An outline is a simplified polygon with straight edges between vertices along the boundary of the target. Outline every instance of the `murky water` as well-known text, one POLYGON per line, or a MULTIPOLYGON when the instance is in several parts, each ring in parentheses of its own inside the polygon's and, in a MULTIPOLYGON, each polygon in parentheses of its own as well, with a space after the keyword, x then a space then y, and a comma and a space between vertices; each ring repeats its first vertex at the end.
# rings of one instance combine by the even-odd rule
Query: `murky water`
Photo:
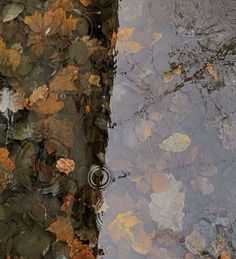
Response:
POLYGON ((117 259, 148 258, 152 259, 235 258, 236 240, 236 181, 235 160, 236 138, 236 80, 235 76, 236 34, 236 2, 232 0, 189 1, 185 0, 139 0, 105 1, 73 0, 56 1, 6 0, 1 2, 0 41, 0 77, 1 99, 0 144, 0 258, 60 258, 89 259, 96 258, 117 259))

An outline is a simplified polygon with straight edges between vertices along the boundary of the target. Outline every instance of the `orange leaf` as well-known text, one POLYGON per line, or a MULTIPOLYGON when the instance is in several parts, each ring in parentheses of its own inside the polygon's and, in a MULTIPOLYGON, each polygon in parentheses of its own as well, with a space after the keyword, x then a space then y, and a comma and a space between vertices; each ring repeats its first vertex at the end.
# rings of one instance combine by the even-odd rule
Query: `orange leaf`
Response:
POLYGON ((67 175, 74 170, 75 166, 75 161, 70 159, 64 158, 60 158, 60 159, 56 161, 56 167, 60 173, 61 172, 67 174, 67 175))
POLYGON ((46 100, 46 97, 47 99, 49 93, 49 89, 47 85, 42 85, 35 89, 34 90, 30 97, 29 98, 30 105, 32 105, 38 102, 39 101, 46 100))
POLYGON ((220 259, 231 259, 230 253, 227 251, 223 251, 221 254, 220 259))
POLYGON ((70 257, 73 259, 95 259, 94 255, 93 257, 93 252, 91 248, 87 245, 82 243, 81 241, 77 239, 74 239, 67 243, 70 248, 70 257))
POLYGON ((57 217, 57 220, 49 226, 48 230, 51 232, 56 234, 56 242, 59 241, 67 241, 67 242, 72 240, 73 238, 73 230, 70 219, 69 217, 63 218, 65 217, 57 217))
POLYGON ((53 114, 61 110, 64 106, 64 101, 62 101, 58 100, 55 92, 50 92, 46 100, 39 100, 37 103, 36 107, 34 108, 36 112, 40 113, 49 114, 53 114))
POLYGON ((87 6, 91 4, 91 0, 80 0, 80 3, 84 5, 85 6, 87 6))
POLYGON ((74 85, 73 81, 74 81, 77 79, 79 68, 73 65, 68 65, 67 67, 63 68, 54 76, 49 85, 50 90, 53 91, 57 92, 58 91, 76 91, 77 89, 74 85))
POLYGON ((217 80, 218 79, 218 75, 216 70, 213 68, 212 64, 208 63, 207 62, 206 68, 209 73, 214 79, 215 80, 217 80))
POLYGON ((9 152, 7 148, 0 148, 0 166, 4 168, 6 170, 10 172, 14 170, 15 168, 15 164, 9 157, 9 152))
POLYGON ((43 37, 39 34, 30 34, 27 42, 28 46, 31 46, 31 51, 38 57, 40 57, 44 52, 44 48, 43 37))

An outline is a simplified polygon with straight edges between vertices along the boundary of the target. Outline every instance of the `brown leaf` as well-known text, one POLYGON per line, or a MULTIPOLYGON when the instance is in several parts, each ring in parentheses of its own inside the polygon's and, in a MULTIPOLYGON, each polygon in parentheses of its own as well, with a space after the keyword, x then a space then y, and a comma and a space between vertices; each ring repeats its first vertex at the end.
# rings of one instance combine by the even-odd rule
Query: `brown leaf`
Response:
POLYGON ((208 63, 207 62, 206 68, 208 72, 214 79, 215 80, 219 79, 218 78, 218 74, 217 71, 213 68, 212 64, 208 63))
POLYGON ((91 248, 86 244, 82 244, 82 242, 81 241, 77 239, 74 239, 68 242, 68 246, 70 247, 70 257, 73 259, 95 259, 94 255, 93 257, 93 252, 91 248))
POLYGON ((29 98, 29 105, 31 106, 39 101, 43 101, 47 99, 49 93, 49 89, 47 85, 42 85, 35 89, 34 90, 30 97, 29 98))
POLYGON ((44 52, 45 47, 44 46, 43 39, 42 35, 38 34, 30 34, 27 42, 28 46, 31 46, 31 50, 37 57, 41 56, 44 52))
POLYGON ((80 0, 80 3, 84 5, 85 6, 87 6, 91 4, 92 0, 80 0))
POLYGON ((75 166, 75 161, 70 159, 64 158, 60 158, 60 159, 56 161, 56 167, 60 173, 61 172, 67 174, 67 175, 74 170, 75 166))
POLYGON ((6 171, 11 172, 15 169, 15 164, 9 157, 9 152, 7 148, 0 148, 0 166, 4 168, 6 171))
POLYGON ((71 0, 56 0, 56 1, 52 3, 48 6, 48 10, 49 9, 55 10, 59 8, 63 8, 65 11, 69 11, 73 9, 75 5, 74 4, 71 0))
POLYGON ((37 104, 34 109, 35 109, 36 112, 40 113, 49 114, 53 114, 61 110, 64 106, 64 101, 58 100, 55 92, 50 92, 47 97, 46 100, 39 100, 38 99, 37 104))
POLYGON ((52 79, 50 83, 49 82, 49 87, 51 91, 56 91, 54 92, 63 91, 76 91, 77 89, 74 84, 73 82, 77 79, 78 75, 79 69, 77 66, 71 65, 69 65, 64 68, 63 68, 58 72, 56 74, 52 79))
POLYGON ((51 232, 56 234, 56 242, 59 241, 66 241, 68 242, 72 240, 73 238, 73 228, 71 224, 70 218, 68 217, 65 218, 63 217, 58 216, 56 221, 49 226, 48 230, 51 232))

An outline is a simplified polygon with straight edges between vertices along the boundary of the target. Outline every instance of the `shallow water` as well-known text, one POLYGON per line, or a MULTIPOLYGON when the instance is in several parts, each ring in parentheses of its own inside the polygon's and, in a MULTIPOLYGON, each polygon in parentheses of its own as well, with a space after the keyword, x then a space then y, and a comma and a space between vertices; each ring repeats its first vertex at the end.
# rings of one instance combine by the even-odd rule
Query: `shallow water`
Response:
POLYGON ((13 1, 15 10, 21 10, 14 19, 6 20, 6 6, 11 1, 1 1, 2 19, 0 26, 1 117, 0 184, 1 189, 0 202, 0 258, 82 258, 129 259, 234 258, 236 246, 236 184, 235 175, 236 121, 235 87, 236 4, 234 0, 197 1, 177 0, 149 0, 95 1, 87 5, 88 1, 21 1, 13 1), (41 24, 39 15, 33 20, 34 12, 43 14, 41 24), (67 23, 65 19, 78 19, 75 26, 72 20, 67 23))

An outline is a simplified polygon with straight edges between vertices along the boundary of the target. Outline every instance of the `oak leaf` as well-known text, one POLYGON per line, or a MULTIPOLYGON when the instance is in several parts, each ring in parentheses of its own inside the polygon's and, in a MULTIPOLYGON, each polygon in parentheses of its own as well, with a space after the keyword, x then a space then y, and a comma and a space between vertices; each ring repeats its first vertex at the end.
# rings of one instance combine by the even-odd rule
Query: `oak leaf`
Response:
POLYGON ((70 218, 68 217, 62 217, 58 216, 56 221, 49 226, 48 230, 53 233, 56 234, 56 242, 59 241, 66 241, 68 242, 72 240, 73 238, 73 228, 71 224, 70 218))

